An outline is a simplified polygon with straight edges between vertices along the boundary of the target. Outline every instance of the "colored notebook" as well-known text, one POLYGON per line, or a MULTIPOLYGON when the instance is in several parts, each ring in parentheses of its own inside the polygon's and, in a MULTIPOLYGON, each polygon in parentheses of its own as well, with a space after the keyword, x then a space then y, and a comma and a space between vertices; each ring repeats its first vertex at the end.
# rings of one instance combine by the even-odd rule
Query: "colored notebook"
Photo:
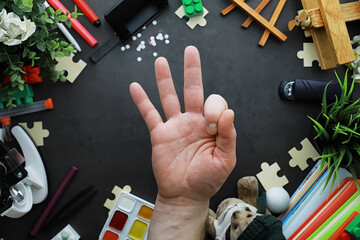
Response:
POLYGON ((316 230, 308 239, 311 240, 328 240, 345 221, 349 218, 351 214, 355 211, 359 212, 360 210, 360 196, 359 191, 356 191, 356 193, 338 209, 335 213, 316 230))
POLYGON ((290 199, 290 203, 288 209, 284 213, 279 216, 279 219, 282 220, 289 218, 289 214, 294 208, 298 207, 297 206, 303 199, 316 183, 322 176, 326 170, 327 166, 326 162, 321 172, 319 172, 321 161, 318 161, 311 170, 305 178, 291 197, 290 199))
POLYGON ((323 183, 322 179, 328 176, 328 171, 326 171, 318 180, 313 183, 311 187, 307 190, 306 191, 302 197, 301 195, 301 197, 298 201, 291 209, 287 214, 282 220, 284 226, 288 224, 287 221, 292 217, 293 213, 297 211, 297 210, 306 199, 311 193, 314 189, 316 189, 318 184, 321 183, 323 183))
MULTIPOLYGON (((300 225, 304 223, 309 216, 318 208, 327 197, 329 197, 330 193, 336 189, 337 185, 337 181, 335 181, 334 187, 335 188, 331 189, 331 182, 335 175, 333 175, 331 179, 329 184, 324 188, 329 171, 326 172, 319 181, 313 188, 308 195, 299 206, 291 215, 287 221, 283 225, 283 231, 286 238, 289 238, 297 229, 300 225)), ((347 177, 352 177, 351 173, 343 168, 339 168, 338 172, 339 182, 341 182, 347 177)))
POLYGON ((348 233, 345 229, 358 215, 360 213, 356 212, 353 212, 350 216, 334 233, 329 239, 330 240, 337 240, 338 238, 341 239, 340 237, 344 234, 344 230, 346 235, 346 233, 348 233))
POLYGON ((350 178, 345 178, 338 188, 335 189, 330 195, 311 215, 291 236, 288 240, 305 240, 319 227, 336 211, 357 191, 357 188, 355 182, 352 177, 348 177, 350 178))

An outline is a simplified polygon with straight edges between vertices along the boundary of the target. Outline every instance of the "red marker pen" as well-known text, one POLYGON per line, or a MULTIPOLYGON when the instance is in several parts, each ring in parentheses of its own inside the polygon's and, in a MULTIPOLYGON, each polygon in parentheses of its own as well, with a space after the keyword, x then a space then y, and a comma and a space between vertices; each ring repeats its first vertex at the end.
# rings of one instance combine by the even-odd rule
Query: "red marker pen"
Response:
MULTIPOLYGON (((70 19, 72 28, 74 28, 74 30, 78 32, 81 37, 86 40, 87 43, 92 47, 96 45, 97 44, 97 40, 85 29, 77 19, 70 18, 70 13, 67 17, 70 19)), ((56 10, 61 9, 64 14, 68 11, 65 7, 60 1, 56 0, 47 0, 48 3, 56 10)))
POLYGON ((90 22, 96 26, 99 26, 101 22, 100 22, 99 18, 88 5, 84 0, 73 0, 73 1, 80 9, 90 21, 90 22))

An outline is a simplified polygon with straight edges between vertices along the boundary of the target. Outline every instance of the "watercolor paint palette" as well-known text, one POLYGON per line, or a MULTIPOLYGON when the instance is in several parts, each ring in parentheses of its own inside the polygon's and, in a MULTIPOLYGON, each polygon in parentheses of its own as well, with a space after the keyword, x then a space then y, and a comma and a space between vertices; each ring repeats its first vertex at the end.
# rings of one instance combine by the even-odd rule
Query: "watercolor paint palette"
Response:
POLYGON ((154 209, 154 205, 134 195, 124 191, 121 191, 117 199, 102 230, 100 235, 99 240, 143 240, 147 239, 148 230, 154 209))

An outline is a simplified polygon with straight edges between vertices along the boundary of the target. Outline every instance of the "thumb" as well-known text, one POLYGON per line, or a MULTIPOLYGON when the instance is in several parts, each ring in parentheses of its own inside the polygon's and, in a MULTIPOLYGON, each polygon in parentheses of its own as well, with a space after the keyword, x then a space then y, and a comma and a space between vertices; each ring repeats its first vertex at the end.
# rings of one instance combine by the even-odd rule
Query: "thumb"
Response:
POLYGON ((228 109, 228 105, 225 99, 221 96, 217 94, 213 94, 209 96, 205 102, 204 107, 204 114, 206 122, 207 125, 206 130, 210 135, 216 135, 218 131, 218 122, 222 113, 227 109, 228 109))

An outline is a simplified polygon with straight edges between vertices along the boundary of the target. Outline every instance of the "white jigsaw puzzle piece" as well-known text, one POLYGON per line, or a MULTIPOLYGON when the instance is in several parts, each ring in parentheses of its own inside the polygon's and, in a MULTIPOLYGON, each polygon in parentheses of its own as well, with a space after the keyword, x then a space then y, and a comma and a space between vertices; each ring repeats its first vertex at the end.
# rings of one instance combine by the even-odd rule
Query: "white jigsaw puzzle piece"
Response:
POLYGON ((75 63, 72 59, 73 59, 74 55, 72 52, 71 55, 67 57, 59 58, 54 59, 58 62, 56 66, 55 65, 55 70, 60 71, 65 70, 67 73, 66 79, 70 82, 73 83, 83 70, 86 67, 87 63, 80 59, 79 61, 75 63))
POLYGON ((261 165, 262 170, 260 173, 256 174, 256 176, 266 191, 273 187, 282 187, 286 185, 289 182, 286 176, 279 177, 276 172, 280 171, 280 166, 276 162, 270 166, 267 162, 263 162, 261 165))
POLYGON ((318 62, 318 66, 320 67, 320 63, 316 50, 314 43, 303 42, 303 50, 297 52, 297 56, 299 59, 303 59, 303 66, 306 67, 312 67, 314 61, 316 61, 318 62))
MULTIPOLYGON (((203 6, 204 11, 202 15, 192 17, 187 21, 187 25, 192 29, 193 29, 198 25, 202 27, 204 27, 207 23, 205 16, 209 13, 208 10, 204 7, 203 6)), ((175 12, 175 13, 179 18, 183 18, 185 15, 185 11, 183 5, 181 5, 175 12)))
POLYGON ((121 191, 124 191, 130 193, 131 191, 131 187, 129 185, 125 185, 122 189, 116 185, 115 185, 112 191, 112 194, 114 194, 114 199, 106 199, 105 204, 104 202, 104 207, 105 207, 109 210, 108 214, 110 214, 111 211, 121 191))
POLYGON ((308 138, 305 138, 305 139, 301 141, 302 148, 299 152, 295 147, 288 151, 289 155, 293 158, 288 162, 291 167, 295 167, 298 166, 303 172, 308 166, 307 161, 308 159, 312 159, 314 161, 318 160, 316 158, 320 156, 320 155, 311 143, 308 138))
POLYGON ((43 129, 43 123, 40 121, 33 123, 33 128, 28 128, 27 123, 17 123, 21 126, 25 129, 25 130, 30 136, 34 142, 36 146, 44 146, 44 138, 48 137, 49 136, 49 132, 47 129, 43 129))

